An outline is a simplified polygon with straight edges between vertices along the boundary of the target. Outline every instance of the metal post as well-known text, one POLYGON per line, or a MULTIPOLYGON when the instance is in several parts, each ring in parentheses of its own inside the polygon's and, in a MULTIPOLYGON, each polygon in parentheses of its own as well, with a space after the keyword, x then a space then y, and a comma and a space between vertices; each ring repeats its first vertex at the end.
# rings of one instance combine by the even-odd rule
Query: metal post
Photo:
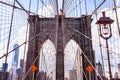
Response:
POLYGON ((106 38, 106 47, 107 51, 108 63, 109 72, 110 80, 112 80, 111 67, 110 63, 110 59, 108 47, 108 42, 106 38))
POLYGON ((91 80, 91 72, 89 72, 89 80, 91 80))
POLYGON ((32 80, 34 80, 34 71, 33 74, 32 80))

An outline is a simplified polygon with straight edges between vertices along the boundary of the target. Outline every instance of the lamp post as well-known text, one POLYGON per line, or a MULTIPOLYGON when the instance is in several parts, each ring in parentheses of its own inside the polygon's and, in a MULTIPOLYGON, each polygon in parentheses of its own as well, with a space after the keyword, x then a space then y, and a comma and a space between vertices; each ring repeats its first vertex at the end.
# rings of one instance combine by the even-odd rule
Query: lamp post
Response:
POLYGON ((100 35, 104 40, 105 38, 106 44, 106 49, 107 53, 108 63, 109 72, 110 80, 112 80, 112 75, 111 70, 110 59, 108 47, 108 39, 111 38, 112 34, 111 28, 111 24, 115 21, 109 18, 111 17, 106 17, 105 14, 105 12, 102 12, 103 16, 104 17, 100 17, 100 19, 95 23, 98 24, 99 24, 100 29, 99 27, 100 31, 100 35))

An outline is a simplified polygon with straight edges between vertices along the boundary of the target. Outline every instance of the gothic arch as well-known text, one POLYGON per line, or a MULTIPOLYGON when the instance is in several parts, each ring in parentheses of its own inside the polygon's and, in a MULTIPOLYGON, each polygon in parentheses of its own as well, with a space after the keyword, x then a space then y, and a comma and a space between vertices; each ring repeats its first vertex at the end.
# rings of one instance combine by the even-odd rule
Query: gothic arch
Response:
MULTIPOLYGON (((36 15, 30 15, 28 21, 29 19, 30 26, 29 39, 35 35, 42 33, 38 36, 34 38, 36 39, 30 41, 28 46, 28 50, 27 57, 28 57, 26 63, 26 69, 28 70, 30 68, 31 64, 40 51, 39 50, 42 46, 44 42, 48 39, 50 39, 53 44, 55 44, 56 50, 56 80, 64 80, 64 50, 65 46, 69 40, 74 38, 75 42, 78 43, 78 44, 82 50, 94 66, 94 53, 92 49, 92 41, 91 41, 83 35, 89 36, 87 37, 91 38, 91 30, 90 32, 91 26, 91 18, 88 16, 83 16, 79 18, 71 19, 73 18, 66 18, 64 17, 63 21, 61 15, 60 15, 57 17, 56 15, 55 18, 41 18, 37 17, 37 23, 35 27, 35 23, 36 15), (65 25, 70 25, 64 29, 62 23, 62 22, 64 22, 65 25), (74 31, 72 28, 73 28, 79 31, 74 31), (69 30, 70 33, 66 33, 68 32, 65 30, 69 30), (73 24, 74 21, 78 23, 73 24), (44 19, 44 23, 43 21, 44 19), (73 27, 71 28, 69 27, 73 27)), ((86 67, 89 65, 90 65, 86 58, 82 54, 82 59, 83 65, 82 63, 83 69, 88 77, 89 75, 90 74, 86 71, 86 67)), ((32 78, 32 72, 27 76, 26 80, 28 80, 32 78)), ((95 79, 95 75, 94 70, 91 74, 93 80, 95 79)), ((39 66, 39 60, 34 64, 37 66, 39 66)), ((34 78, 35 76, 36 78, 37 72, 36 70, 34 78)), ((85 79, 85 76, 83 76, 83 79, 85 79)))
POLYGON ((48 72, 55 72, 55 63, 56 63, 56 56, 55 55, 56 55, 56 49, 55 46, 50 39, 48 39, 43 43, 42 48, 40 49, 40 59, 39 59, 40 61, 39 62, 40 62, 39 67, 40 67, 39 71, 44 71, 45 72, 45 68, 47 68, 48 72), (54 71, 51 70, 54 69, 54 71), (50 67, 51 65, 52 67, 50 67), (46 67, 44 68, 44 67, 46 67))
POLYGON ((80 47, 79 44, 74 40, 72 39, 70 40, 69 41, 65 47, 64 52, 64 56, 65 54, 64 58, 64 62, 65 66, 64 65, 65 71, 65 73, 68 72, 70 73, 70 71, 74 71, 78 74, 76 75, 80 75, 75 77, 78 78, 79 76, 83 77, 81 76, 82 74, 82 55, 81 57, 82 52, 80 47))
POLYGON ((44 44, 45 43, 48 41, 50 41, 54 46, 55 48, 55 45, 52 39, 47 35, 42 35, 38 36, 41 38, 38 40, 38 45, 37 49, 38 47, 37 51, 38 49, 38 53, 40 53, 40 50, 41 48, 44 44))

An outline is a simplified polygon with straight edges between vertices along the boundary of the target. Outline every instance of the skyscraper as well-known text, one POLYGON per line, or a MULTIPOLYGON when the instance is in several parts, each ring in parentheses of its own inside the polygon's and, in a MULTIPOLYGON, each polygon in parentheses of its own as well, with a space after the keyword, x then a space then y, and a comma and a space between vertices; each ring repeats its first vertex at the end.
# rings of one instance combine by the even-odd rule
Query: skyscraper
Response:
POLYGON ((75 68, 74 70, 70 70, 69 73, 69 80, 77 80, 77 72, 75 68))
POLYGON ((14 44, 13 49, 15 49, 13 53, 13 57, 12 60, 13 58, 12 63, 12 80, 16 80, 16 75, 17 77, 16 71, 18 67, 18 62, 19 52, 19 48, 16 47, 20 46, 18 44, 14 44), (17 48, 17 49, 16 50, 16 48, 17 48))
POLYGON ((15 50, 14 49, 13 55, 13 59, 12 63, 13 61, 12 66, 17 67, 18 67, 18 60, 19 52, 19 48, 16 47, 18 47, 20 45, 16 44, 13 46, 13 50, 14 48, 15 50), (15 48, 17 48, 16 50, 15 48))
POLYGON ((101 65, 100 60, 97 64, 96 62, 96 68, 100 76, 101 76, 105 75, 103 73, 102 63, 101 65))

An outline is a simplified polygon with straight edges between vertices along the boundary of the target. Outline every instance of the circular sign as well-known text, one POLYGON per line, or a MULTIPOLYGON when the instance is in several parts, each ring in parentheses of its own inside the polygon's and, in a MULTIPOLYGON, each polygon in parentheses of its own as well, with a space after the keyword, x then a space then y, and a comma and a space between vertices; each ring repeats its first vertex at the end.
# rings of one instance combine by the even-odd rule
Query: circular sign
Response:
POLYGON ((92 65, 91 67, 90 65, 86 68, 88 72, 92 72, 93 70, 92 65))
POLYGON ((37 69, 38 68, 34 65, 33 66, 32 64, 31 69, 34 73, 37 69))

